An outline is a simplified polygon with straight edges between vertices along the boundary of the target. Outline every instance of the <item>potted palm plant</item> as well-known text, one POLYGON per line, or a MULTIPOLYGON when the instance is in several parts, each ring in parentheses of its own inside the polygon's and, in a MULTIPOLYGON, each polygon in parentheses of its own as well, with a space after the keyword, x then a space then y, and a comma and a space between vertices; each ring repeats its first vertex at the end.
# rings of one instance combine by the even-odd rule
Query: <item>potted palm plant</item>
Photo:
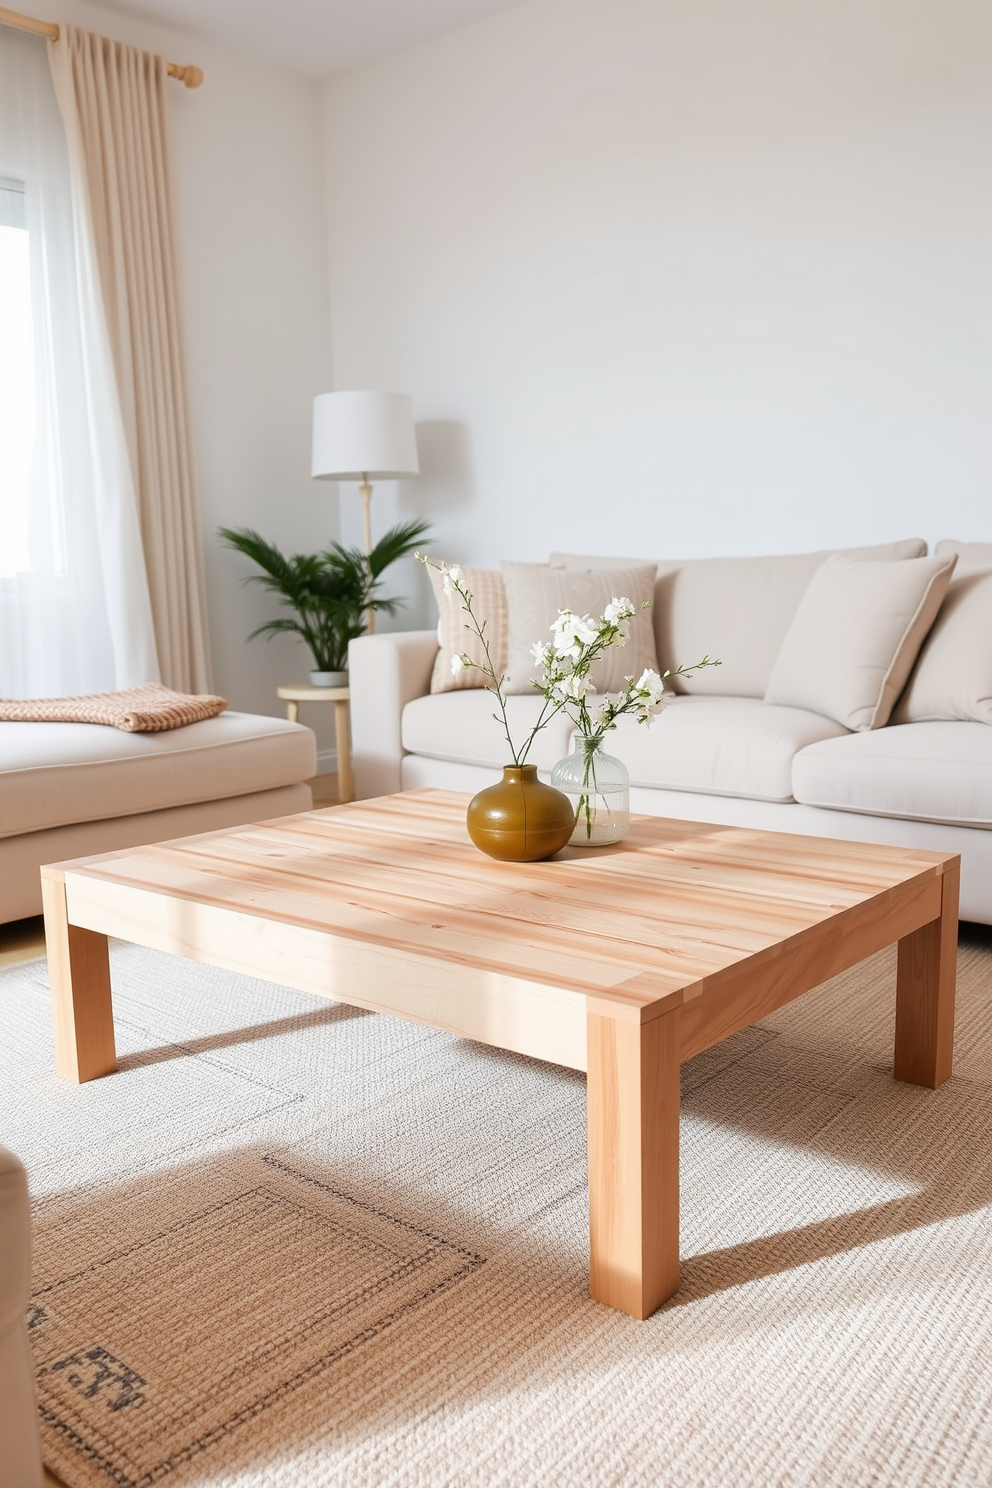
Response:
POLYGON ((319 553, 286 555, 251 528, 217 529, 224 543, 252 560, 263 572, 249 575, 246 582, 258 582, 278 596, 280 602, 296 613, 266 621, 247 638, 289 632, 298 633, 310 650, 315 664, 309 678, 314 686, 346 686, 348 643, 366 632, 369 617, 377 613, 394 614, 403 601, 380 595, 382 575, 390 566, 422 544, 429 530, 428 522, 415 520, 392 527, 367 554, 334 542, 319 553))

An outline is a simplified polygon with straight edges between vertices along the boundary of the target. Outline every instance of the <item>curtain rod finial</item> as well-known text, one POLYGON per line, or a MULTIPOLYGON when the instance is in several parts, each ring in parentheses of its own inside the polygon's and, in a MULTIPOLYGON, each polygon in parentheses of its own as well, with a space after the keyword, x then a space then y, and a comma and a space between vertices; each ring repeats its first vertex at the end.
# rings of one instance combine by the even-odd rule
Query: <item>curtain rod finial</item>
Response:
POLYGON ((199 67, 192 65, 181 65, 170 63, 167 68, 169 75, 182 81, 187 88, 196 88, 202 85, 204 78, 204 73, 199 67))

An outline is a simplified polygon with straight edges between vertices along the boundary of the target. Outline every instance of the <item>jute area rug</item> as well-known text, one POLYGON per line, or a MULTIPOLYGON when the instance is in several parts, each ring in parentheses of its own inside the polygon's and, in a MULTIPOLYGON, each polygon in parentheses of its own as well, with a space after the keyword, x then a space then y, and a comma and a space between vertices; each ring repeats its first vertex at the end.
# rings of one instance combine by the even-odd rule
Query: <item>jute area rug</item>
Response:
POLYGON ((122 1073, 77 1089, 54 1077, 45 963, 2 973, 2 1140, 26 1160, 35 1204, 35 1289, 31 1314, 46 1463, 73 1488, 203 1485, 389 1485, 761 1488, 783 1485, 987 1488, 992 1479, 992 1018, 992 941, 981 931, 961 948, 956 1075, 936 1094, 890 1080, 895 958, 888 952, 684 1067, 682 1289, 646 1324, 628 1320, 587 1298, 585 1087, 581 1075, 128 946, 113 950, 122 1073))

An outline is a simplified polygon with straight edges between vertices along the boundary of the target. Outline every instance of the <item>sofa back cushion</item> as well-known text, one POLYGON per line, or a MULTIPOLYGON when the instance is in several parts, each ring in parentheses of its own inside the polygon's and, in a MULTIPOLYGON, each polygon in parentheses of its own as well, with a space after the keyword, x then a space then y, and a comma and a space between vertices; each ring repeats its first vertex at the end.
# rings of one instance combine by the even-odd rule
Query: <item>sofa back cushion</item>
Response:
POLYGON ((963 542, 947 539, 936 543, 935 554, 941 556, 955 554, 957 558, 956 576, 960 577, 964 573, 971 570, 992 568, 992 543, 972 542, 963 542))
POLYGON ((899 563, 861 561, 835 554, 819 568, 801 601, 774 666, 765 697, 766 702, 814 711, 856 732, 884 727, 947 591, 956 556, 920 558, 899 563))
POLYGON ((939 614, 923 646, 914 669, 893 714, 892 723, 911 723, 946 720, 966 720, 992 724, 992 566, 985 569, 970 569, 955 574, 939 614))
POLYGON ((580 616, 588 614, 597 621, 614 597, 628 597, 635 609, 635 614, 626 624, 628 644, 609 648, 593 666, 590 676, 597 693, 621 691, 627 674, 639 678, 644 669, 657 667, 650 607, 655 579, 654 565, 632 563, 624 565, 579 567, 503 562, 501 567, 506 587, 509 622, 509 645, 504 690, 510 694, 530 693, 540 670, 531 651, 535 643, 547 643, 560 610, 567 609, 580 616))
MULTIPOLYGON (((817 569, 832 555, 832 550, 804 554, 659 561, 654 593, 653 620, 659 669, 696 663, 706 654, 721 661, 721 666, 699 672, 688 679, 671 679, 672 690, 683 693, 751 697, 764 695, 777 656, 798 606, 817 569)), ((842 550, 848 557, 887 561, 921 557, 926 551, 925 541, 913 539, 877 546, 842 550)), ((550 558, 551 564, 590 567, 637 561, 554 553, 550 558)))

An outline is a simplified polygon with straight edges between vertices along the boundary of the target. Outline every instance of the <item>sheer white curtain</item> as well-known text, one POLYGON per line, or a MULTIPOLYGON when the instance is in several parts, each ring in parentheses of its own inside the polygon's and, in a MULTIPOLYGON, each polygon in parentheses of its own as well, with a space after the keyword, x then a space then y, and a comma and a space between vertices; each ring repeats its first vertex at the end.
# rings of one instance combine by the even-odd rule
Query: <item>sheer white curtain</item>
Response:
POLYGON ((134 484, 157 648, 163 679, 170 687, 193 692, 211 691, 201 532, 187 390, 183 300, 172 178, 167 69, 162 56, 60 22, 60 37, 48 45, 52 78, 67 136, 75 198, 87 211, 134 484))
POLYGON ((85 202, 71 186, 66 136, 53 88, 45 41, 0 25, 0 696, 29 697, 104 690, 160 678, 132 477, 85 202))

